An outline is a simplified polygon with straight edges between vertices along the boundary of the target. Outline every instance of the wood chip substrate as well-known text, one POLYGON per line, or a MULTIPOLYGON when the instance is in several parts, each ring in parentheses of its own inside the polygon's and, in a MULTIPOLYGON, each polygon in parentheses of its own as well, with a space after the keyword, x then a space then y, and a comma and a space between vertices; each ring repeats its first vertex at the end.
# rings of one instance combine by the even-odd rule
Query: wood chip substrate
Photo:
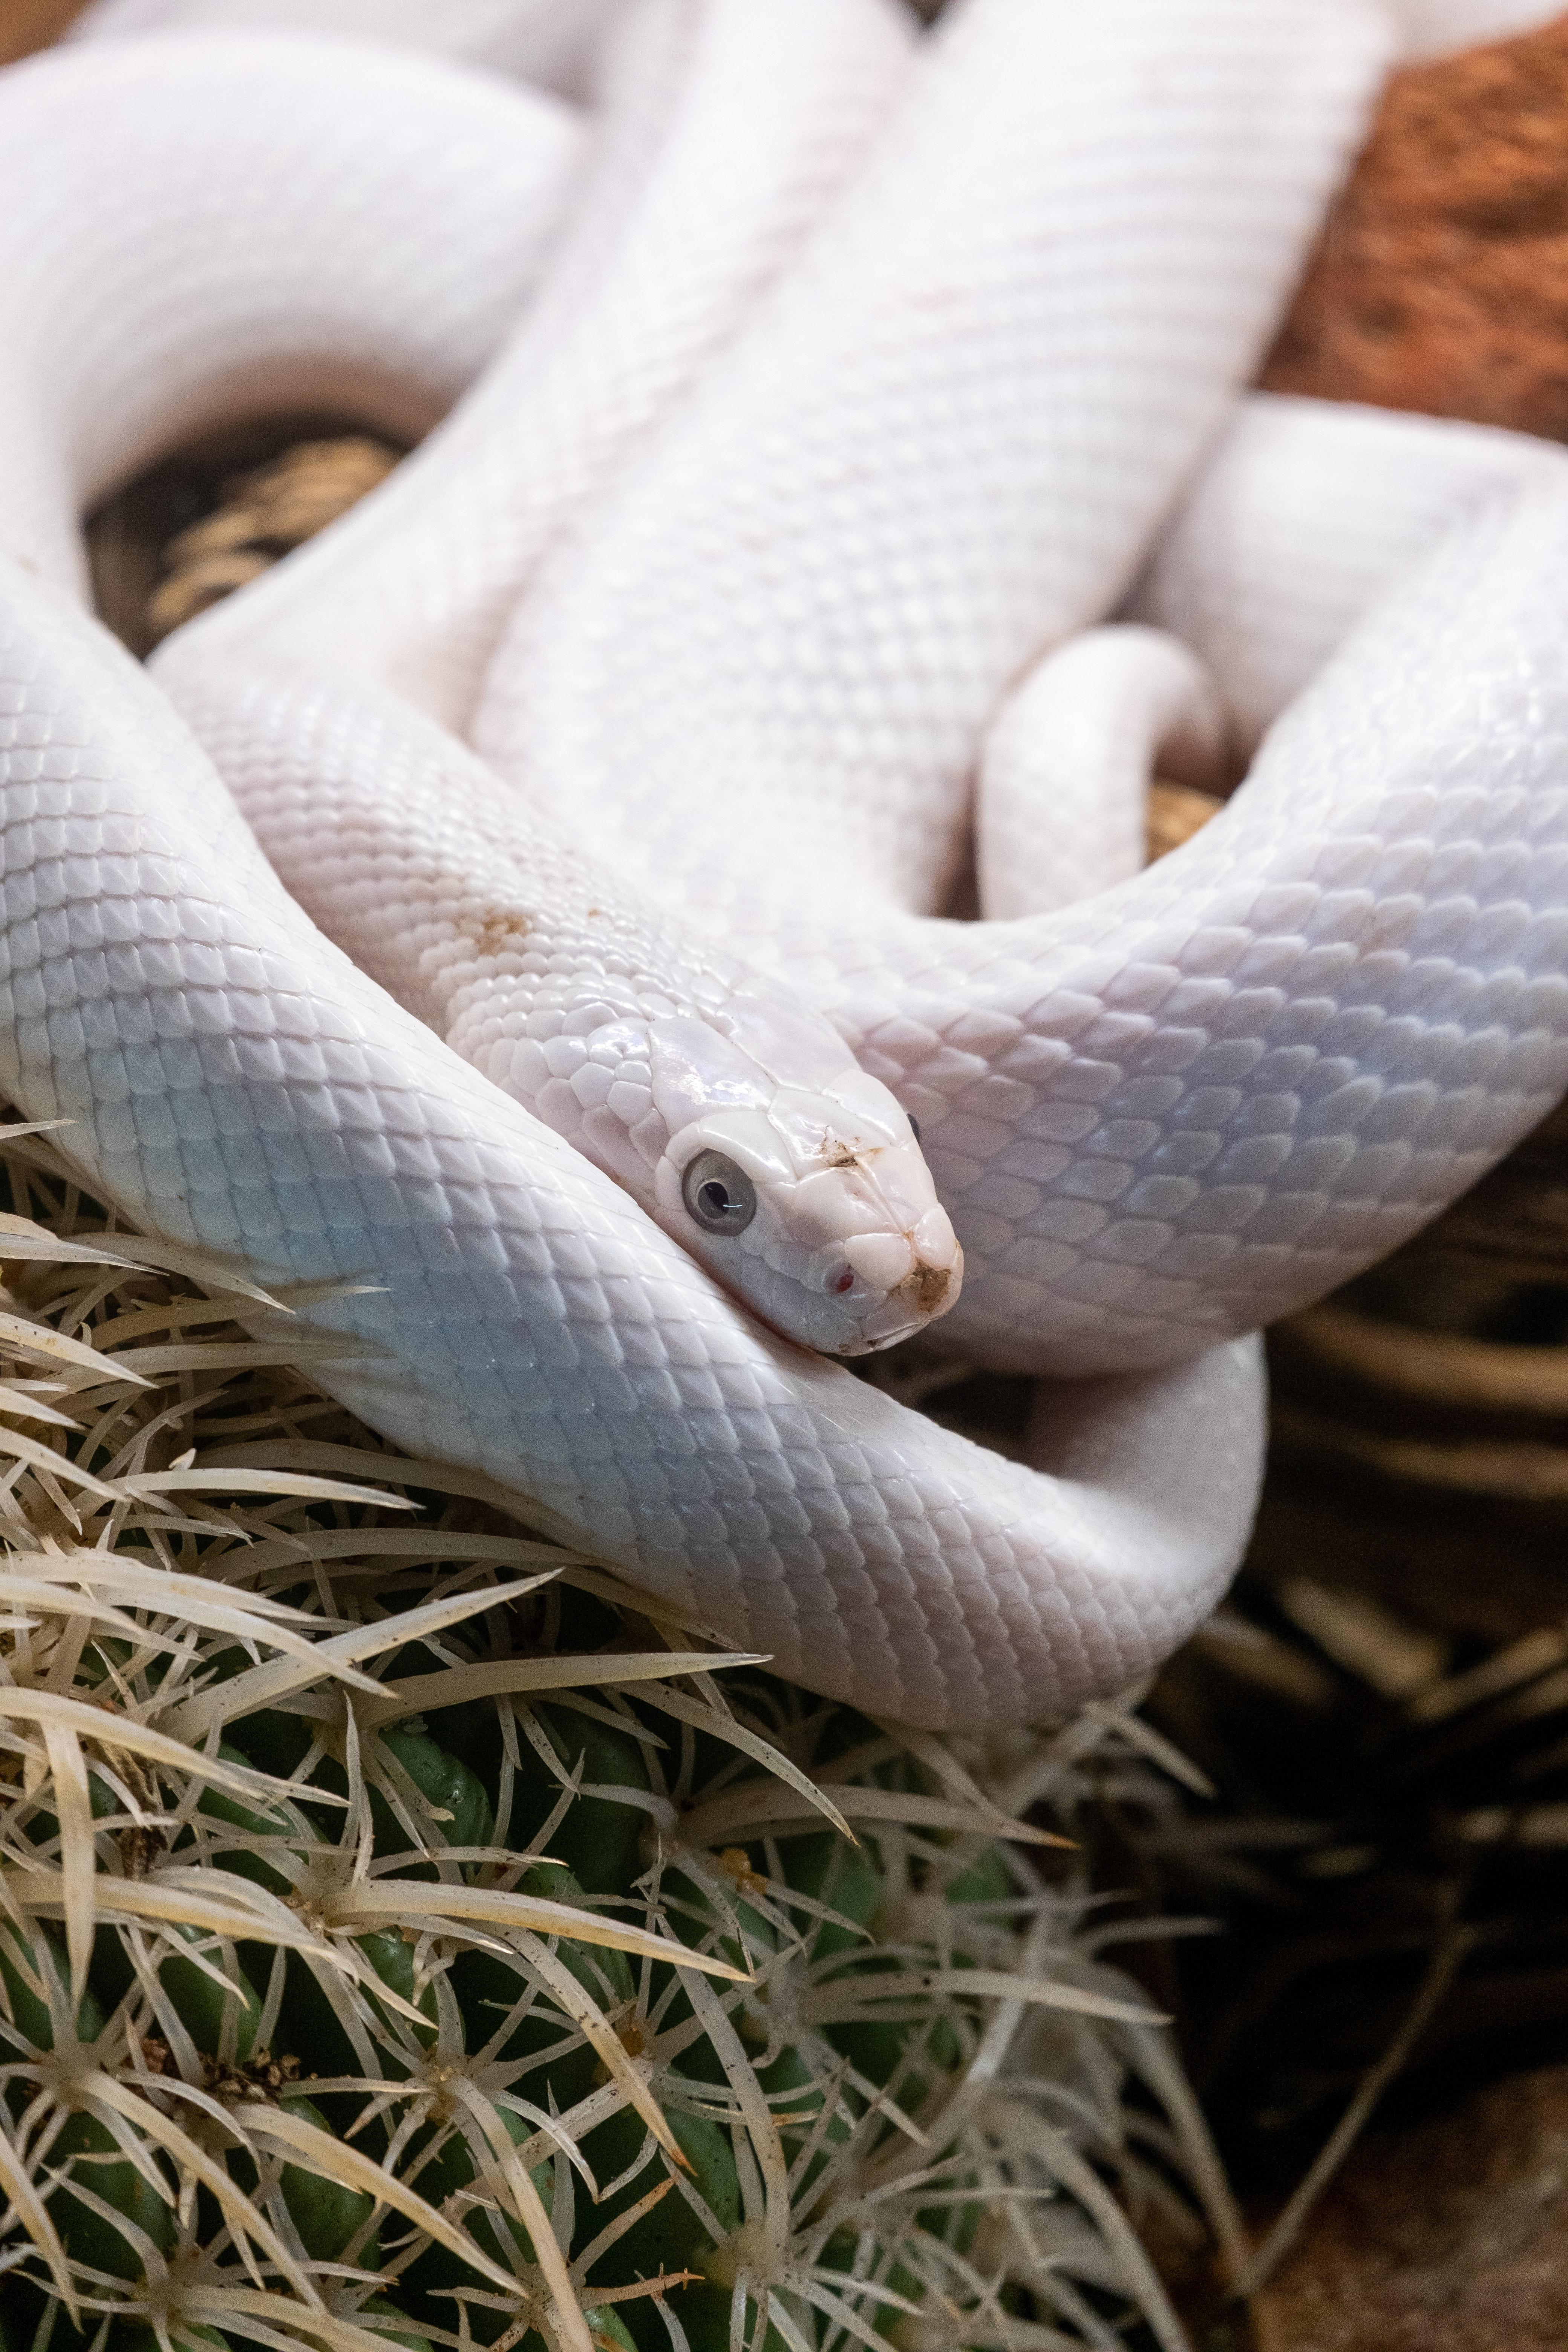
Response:
POLYGON ((1310 2242, 1285 2268, 1257 2312, 1258 2352, 1561 2352, 1568 2343, 1568 2067, 1520 2075, 1478 2093, 1451 2113, 1393 2138, 1372 2140, 1356 2155, 1321 2208, 1310 2242))

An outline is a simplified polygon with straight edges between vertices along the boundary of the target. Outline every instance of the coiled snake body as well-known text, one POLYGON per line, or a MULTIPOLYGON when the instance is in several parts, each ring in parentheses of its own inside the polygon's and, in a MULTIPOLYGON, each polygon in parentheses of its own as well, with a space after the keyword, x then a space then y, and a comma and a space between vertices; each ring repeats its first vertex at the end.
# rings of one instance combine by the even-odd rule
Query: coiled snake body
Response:
POLYGON ((1236 404, 1396 47, 1395 27, 1351 0, 1109 0, 1090 15, 1032 0, 972 0, 925 41, 882 0, 632 0, 591 127, 540 94, 356 43, 97 38, 0 80, 10 346, 0 377, 4 1082, 118 1203, 158 1231, 235 1253, 265 1281, 374 1285, 305 1318, 346 1338, 327 1383, 389 1435, 509 1480, 580 1538, 813 1685, 930 1726, 1025 1723, 1144 1674, 1213 1601, 1246 1534, 1261 1448, 1258 1324, 1342 1280, 1471 1181, 1568 1084, 1568 670, 1560 651, 1568 490, 1549 451, 1495 465, 1467 452, 1326 581, 1286 559, 1255 610, 1246 473, 1286 434, 1310 472, 1310 404, 1236 404), (82 612, 73 518, 163 446, 258 406, 343 404, 405 435, 422 430, 483 362, 476 387, 357 513, 136 669, 82 612), (845 1353, 952 1307, 941 1329, 969 1360, 1043 1379, 1021 1461, 973 1447, 756 1319, 845 1353), (1200 762, 1308 681, 1224 816, 1157 869, 1130 874, 1140 792, 1164 740, 1200 762), (1005 920, 942 917, 967 851, 968 780, 995 712, 977 870, 1005 920), (717 1215, 752 1189, 758 1235, 692 1233, 692 1184, 718 1161, 717 1215), (1199 488, 1138 578, 1178 494, 1218 446, 1199 488), (902 1117, 917 1118, 940 1210, 902 1117))

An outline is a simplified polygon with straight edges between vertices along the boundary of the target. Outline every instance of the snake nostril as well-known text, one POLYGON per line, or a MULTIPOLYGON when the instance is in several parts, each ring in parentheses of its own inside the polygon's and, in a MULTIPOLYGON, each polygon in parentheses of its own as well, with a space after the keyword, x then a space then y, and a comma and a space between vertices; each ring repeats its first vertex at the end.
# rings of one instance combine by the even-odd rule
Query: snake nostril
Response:
POLYGON ((854 1287, 855 1276, 853 1270, 846 1265, 830 1281, 826 1286, 831 1295, 844 1296, 854 1287))

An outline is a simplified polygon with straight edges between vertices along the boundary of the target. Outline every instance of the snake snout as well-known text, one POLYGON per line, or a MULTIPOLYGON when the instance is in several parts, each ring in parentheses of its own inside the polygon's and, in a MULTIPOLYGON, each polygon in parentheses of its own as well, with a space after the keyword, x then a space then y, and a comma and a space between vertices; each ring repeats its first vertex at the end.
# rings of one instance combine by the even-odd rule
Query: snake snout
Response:
POLYGON ((933 1317, 956 1301, 962 1278, 962 1254, 949 1225, 945 1236, 929 1235, 926 1249, 921 1249, 920 1233, 863 1234, 852 1237, 844 1244, 843 1254, 848 1266, 868 1287, 902 1301, 923 1318, 933 1317))
POLYGON ((956 1304, 962 1284, 963 1254, 945 1212, 934 1205, 910 1230, 868 1232, 847 1237, 842 1244, 843 1274, 837 1281, 830 1276, 826 1287, 850 1293, 846 1303, 856 1309, 857 1337, 842 1352, 877 1352, 910 1337, 956 1304))

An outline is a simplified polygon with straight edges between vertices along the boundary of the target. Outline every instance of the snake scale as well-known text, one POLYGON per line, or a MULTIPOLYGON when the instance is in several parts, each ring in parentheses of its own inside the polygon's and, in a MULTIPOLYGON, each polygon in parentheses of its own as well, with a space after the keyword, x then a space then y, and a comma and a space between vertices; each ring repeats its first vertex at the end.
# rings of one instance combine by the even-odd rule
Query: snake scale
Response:
POLYGON ((921 1725, 1004 1731, 1136 1681, 1212 1606, 1245 1541, 1262 1457, 1261 1324, 1344 1280, 1470 1183, 1568 1086, 1568 667, 1562 655, 1568 458, 1511 436, 1244 395, 1392 60, 1529 21, 1521 0, 1382 7, 1350 0, 962 0, 926 35, 890 0, 469 0, 466 9, 311 8, 310 34, 251 30, 288 6, 97 0, 70 46, 0 76, 0 225, 9 326, 0 369, 0 1077, 112 1202, 155 1232, 229 1253, 267 1284, 356 1284, 300 1318, 344 1340, 325 1384, 390 1437, 509 1482, 554 1527, 813 1686, 921 1725), (268 410, 345 411, 421 446, 355 512, 136 667, 85 610, 79 514, 178 440, 268 410), (941 1315, 935 1346, 1037 1382, 1017 1459, 969 1444, 836 1362, 941 1315), (1142 802, 1155 757, 1215 773, 1247 753, 1247 780, 1197 840, 1139 873, 1142 802), (973 856, 981 919, 952 914, 973 856))

